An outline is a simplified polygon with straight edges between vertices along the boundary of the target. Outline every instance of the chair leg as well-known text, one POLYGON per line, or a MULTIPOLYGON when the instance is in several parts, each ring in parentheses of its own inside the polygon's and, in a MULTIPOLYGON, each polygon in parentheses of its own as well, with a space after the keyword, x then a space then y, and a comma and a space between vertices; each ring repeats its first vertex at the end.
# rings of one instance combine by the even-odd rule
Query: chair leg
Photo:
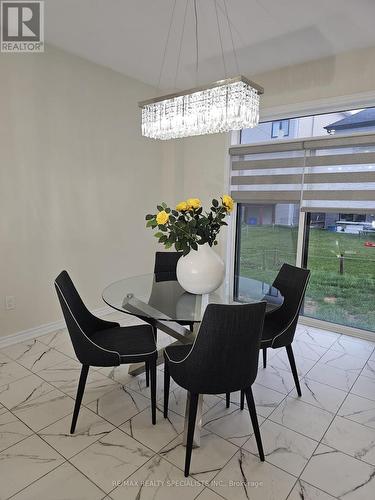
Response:
POLYGON ((226 408, 229 408, 230 406, 230 393, 226 393, 226 408))
POLYGON ((291 343, 290 345, 286 346, 287 353, 292 372, 297 392, 298 396, 302 396, 299 380, 297 371, 293 352, 291 343))
POLYGON ((263 448, 262 443, 256 411, 254 400, 251 387, 246 390, 246 397, 253 428, 255 436, 259 454, 260 460, 263 461, 265 460, 263 448))
POLYGON ((70 434, 74 434, 79 413, 82 399, 86 383, 88 373, 89 369, 89 365, 82 365, 80 377, 77 392, 72 421, 71 425, 70 434))
POLYGON ((170 377, 168 363, 165 363, 164 370, 164 418, 167 418, 168 416, 169 393, 170 389, 170 377))
POLYGON ((194 434, 197 409, 199 394, 190 393, 190 398, 189 413, 188 426, 188 430, 186 446, 185 468, 184 473, 185 477, 188 477, 190 469, 191 456, 192 452, 194 434))
POLYGON ((156 358, 149 362, 150 371, 151 387, 151 399, 152 419, 152 424, 155 425, 156 423, 156 358))
POLYGON ((145 364, 146 383, 146 387, 149 387, 150 371, 150 365, 148 361, 146 361, 145 364))
POLYGON ((152 325, 154 338, 155 339, 155 343, 157 343, 157 327, 153 326, 152 325))
POLYGON ((190 323, 189 328, 190 332, 194 332, 194 324, 192 323, 190 323))
POLYGON ((267 348, 263 348, 263 368, 266 368, 267 364, 267 348))
POLYGON ((240 409, 243 410, 244 410, 244 403, 245 393, 242 389, 240 392, 240 409))

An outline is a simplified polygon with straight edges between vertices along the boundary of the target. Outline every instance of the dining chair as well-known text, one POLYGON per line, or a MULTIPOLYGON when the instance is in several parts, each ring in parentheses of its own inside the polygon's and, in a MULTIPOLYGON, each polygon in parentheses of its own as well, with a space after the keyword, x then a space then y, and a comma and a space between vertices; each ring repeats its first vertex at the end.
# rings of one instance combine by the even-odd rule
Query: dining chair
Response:
POLYGON ((154 269, 155 279, 157 282, 164 281, 176 281, 177 279, 176 271, 177 263, 182 254, 181 252, 163 252, 157 251, 155 254, 155 260, 154 269))
POLYGON ((196 415, 199 395, 208 394, 221 394, 243 390, 246 397, 261 462, 265 460, 256 411, 251 387, 256 377, 258 364, 260 341, 265 312, 266 302, 260 302, 251 304, 235 305, 209 304, 206 309, 197 337, 192 345, 172 345, 165 348, 164 353, 165 362, 164 373, 164 418, 168 418, 168 408, 170 381, 170 376, 179 385, 188 391, 190 397, 185 465, 185 476, 189 475, 196 415))
MULTIPOLYGON (((266 314, 264 324, 260 347, 263 351, 263 367, 266 368, 267 362, 267 349, 285 347, 293 376, 298 396, 302 396, 297 370, 292 346, 300 311, 305 295, 310 276, 310 271, 299 267, 284 263, 280 269, 278 274, 273 283, 272 286, 278 289, 284 297, 284 301, 281 307, 266 314)), ((244 407, 244 394, 241 392, 240 405, 242 410, 244 407)), ((227 403, 227 407, 229 407, 230 396, 227 394, 226 399, 227 403)))
MULTIPOLYGON (((182 252, 159 252, 159 251, 155 253, 155 263, 154 268, 155 280, 156 282, 167 281, 177 281, 176 269, 178 260, 182 256, 182 252)), ((194 322, 184 321, 178 321, 178 324, 189 327, 190 331, 193 331, 194 322)))
POLYGON ((263 349, 263 366, 266 367, 267 361, 267 348, 275 348, 285 347, 286 349, 298 395, 301 396, 301 391, 294 356, 292 346, 301 308, 310 276, 310 270, 284 263, 281 268, 272 286, 278 289, 284 297, 284 301, 281 307, 267 314, 265 318, 261 342, 261 349, 263 349))
MULTIPOLYGON (((176 273, 177 263, 179 259, 182 255, 182 252, 164 252, 157 251, 155 254, 154 273, 156 282, 171 281, 177 281, 177 275, 176 273)), ((184 321, 176 321, 179 325, 184 326, 188 326, 190 331, 193 332, 194 322, 184 321)), ((149 368, 146 362, 146 386, 149 387, 149 368)), ((153 325, 153 329, 155 341, 157 341, 157 327, 153 325)))
POLYGON ((152 424, 156 424, 156 366, 157 352, 152 327, 148 325, 142 325, 122 327, 117 323, 100 319, 93 315, 86 307, 76 289, 68 273, 64 270, 59 274, 54 283, 58 297, 76 356, 82 365, 74 409, 70 432, 74 434, 82 399, 90 366, 105 367, 133 363, 147 363, 150 369, 151 387, 151 402, 152 424))

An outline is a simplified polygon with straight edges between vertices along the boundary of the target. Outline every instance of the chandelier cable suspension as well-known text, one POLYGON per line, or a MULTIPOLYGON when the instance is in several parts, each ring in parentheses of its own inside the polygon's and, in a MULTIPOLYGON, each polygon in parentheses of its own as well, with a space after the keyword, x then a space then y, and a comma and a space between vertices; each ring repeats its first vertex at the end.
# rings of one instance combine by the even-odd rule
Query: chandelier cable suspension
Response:
POLYGON ((195 38, 196 58, 196 66, 195 73, 196 85, 198 84, 198 80, 199 62, 199 49, 198 28, 198 17, 197 0, 194 0, 193 4, 194 6, 195 29, 195 38))
POLYGON ((240 74, 239 64, 237 54, 236 48, 235 47, 233 35, 232 28, 228 13, 227 5, 227 1, 223 0, 227 22, 231 40, 233 56, 235 61, 236 71, 237 74, 240 74))
POLYGON ((218 13, 217 4, 217 0, 213 0, 214 2, 216 16, 218 32, 221 50, 222 59, 224 71, 225 78, 227 78, 228 77, 225 59, 224 54, 222 37, 221 30, 218 13))
POLYGON ((186 20, 187 14, 187 9, 189 0, 186 0, 184 14, 183 23, 180 40, 179 45, 178 55, 176 69, 174 79, 173 87, 176 88, 177 80, 180 64, 182 49, 183 40, 185 31, 186 20))
POLYGON ((164 48, 161 66, 160 69, 158 81, 157 86, 158 91, 160 88, 162 73, 164 66, 166 58, 167 49, 170 37, 171 31, 171 30, 173 23, 174 16, 176 5, 177 0, 174 0, 173 8, 172 11, 170 19, 169 27, 165 45, 164 48))
MULTIPOLYGON (((215 12, 225 78, 211 83, 186 90, 178 91, 139 102, 139 106, 142 110, 142 135, 151 138, 164 140, 243 129, 257 126, 259 122, 259 102, 264 88, 241 75, 230 78, 227 75, 227 66, 224 53, 223 36, 222 31, 225 27, 225 19, 228 26, 237 72, 239 65, 226 0, 212 0, 215 12), (220 16, 224 17, 224 26, 220 21, 220 16)), ((196 80, 198 81, 200 47, 199 42, 198 7, 198 0, 191 0, 195 26, 195 58, 196 80)), ((181 34, 177 50, 177 58, 174 79, 174 87, 176 85, 180 67, 187 15, 189 8, 190 0, 186 0, 181 34)), ((174 23, 177 0, 174 0, 160 70, 158 84, 159 90, 163 71, 167 57, 168 48, 174 23)))

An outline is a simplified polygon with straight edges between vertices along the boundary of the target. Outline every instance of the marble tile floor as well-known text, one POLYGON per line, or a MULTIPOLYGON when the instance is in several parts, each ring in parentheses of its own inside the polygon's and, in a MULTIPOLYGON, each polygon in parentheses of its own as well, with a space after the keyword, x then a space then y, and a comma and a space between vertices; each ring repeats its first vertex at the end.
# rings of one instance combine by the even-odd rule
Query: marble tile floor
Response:
MULTIPOLYGON (((375 496, 375 343, 299 325, 293 345, 303 396, 297 397, 285 350, 270 350, 266 370, 260 363, 258 376, 253 388, 266 458, 266 463, 260 463, 248 412, 239 410, 239 394, 232 394, 231 408, 225 408, 224 395, 205 397, 201 447, 193 450, 190 478, 183 478, 185 449, 182 444, 186 393, 172 383, 169 419, 162 416, 163 366, 158 369, 158 406, 156 427, 151 426, 150 395, 143 375, 131 377, 125 366, 114 369, 91 369, 75 435, 71 436, 69 432, 80 366, 76 359, 66 329, 0 350, 0 499, 47 500, 191 499, 206 500, 232 499, 271 500, 373 500, 375 496)), ((139 321, 116 313, 109 316, 125 325, 139 321)), ((173 340, 161 332, 158 339, 162 347, 173 340)))

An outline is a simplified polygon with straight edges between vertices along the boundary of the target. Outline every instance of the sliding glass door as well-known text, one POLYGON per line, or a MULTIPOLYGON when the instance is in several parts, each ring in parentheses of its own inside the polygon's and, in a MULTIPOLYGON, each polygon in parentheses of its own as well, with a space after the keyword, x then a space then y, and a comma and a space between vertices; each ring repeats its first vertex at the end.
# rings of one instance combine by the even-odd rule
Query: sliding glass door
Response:
POLYGON ((305 316, 366 330, 375 331, 375 229, 373 225, 374 217, 368 214, 314 213, 308 213, 306 217, 307 231, 306 244, 304 250, 306 267, 311 270, 311 279, 307 292, 303 312, 305 316))
POLYGON ((258 205, 246 204, 238 204, 237 219, 237 245, 236 276, 256 279, 271 283, 274 279, 283 262, 295 264, 297 247, 299 204, 262 204, 258 205))
POLYGON ((375 332, 375 108, 370 108, 263 123, 259 127, 241 132, 241 144, 230 147, 231 165, 231 193, 238 205, 236 238, 235 293, 241 294, 241 278, 252 278, 271 283, 284 262, 305 266, 311 270, 311 278, 302 312, 305 316, 337 324, 375 332), (303 222, 306 226, 299 228, 298 224, 303 222))

